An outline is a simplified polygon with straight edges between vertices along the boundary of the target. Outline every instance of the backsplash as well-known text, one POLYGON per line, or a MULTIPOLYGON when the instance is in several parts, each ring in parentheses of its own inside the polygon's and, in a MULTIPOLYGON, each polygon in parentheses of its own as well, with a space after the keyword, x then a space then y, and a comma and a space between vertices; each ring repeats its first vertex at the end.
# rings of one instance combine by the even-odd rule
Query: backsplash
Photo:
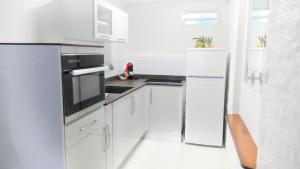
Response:
POLYGON ((165 75, 178 75, 185 76, 186 74, 186 58, 184 57, 154 57, 148 56, 146 57, 132 57, 128 58, 128 61, 132 62, 134 65, 134 69, 135 73, 140 74, 146 74, 165 75))

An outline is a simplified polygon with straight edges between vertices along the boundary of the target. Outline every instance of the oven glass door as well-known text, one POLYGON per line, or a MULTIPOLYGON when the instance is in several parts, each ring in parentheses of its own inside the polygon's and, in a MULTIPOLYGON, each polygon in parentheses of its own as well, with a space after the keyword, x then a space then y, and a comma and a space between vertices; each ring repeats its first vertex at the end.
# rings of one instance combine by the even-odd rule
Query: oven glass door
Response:
POLYGON ((75 76, 70 73, 63 74, 63 89, 64 97, 63 95, 64 101, 64 114, 66 117, 76 113, 90 106, 100 102, 105 98, 104 76, 104 72, 102 71, 100 72, 99 72, 87 74, 75 76))

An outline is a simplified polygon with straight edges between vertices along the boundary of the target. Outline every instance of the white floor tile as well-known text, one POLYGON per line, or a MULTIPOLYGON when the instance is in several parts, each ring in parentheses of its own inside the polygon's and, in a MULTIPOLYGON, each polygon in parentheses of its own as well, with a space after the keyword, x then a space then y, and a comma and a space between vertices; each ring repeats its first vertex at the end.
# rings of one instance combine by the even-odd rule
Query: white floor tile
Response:
POLYGON ((142 141, 142 142, 123 169, 228 169, 228 163, 226 154, 226 150, 223 148, 214 148, 198 146, 182 144, 172 142, 151 140, 146 139, 142 141))

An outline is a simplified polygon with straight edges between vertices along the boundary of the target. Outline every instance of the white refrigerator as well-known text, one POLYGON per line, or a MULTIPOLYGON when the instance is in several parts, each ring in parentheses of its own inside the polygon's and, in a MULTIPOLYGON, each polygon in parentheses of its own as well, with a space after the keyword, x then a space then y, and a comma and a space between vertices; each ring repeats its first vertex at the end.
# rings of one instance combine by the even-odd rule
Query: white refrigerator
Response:
POLYGON ((225 99, 226 83, 227 55, 226 49, 189 49, 188 54, 187 68, 186 101, 186 110, 185 133, 185 143, 223 147, 224 112, 225 99))

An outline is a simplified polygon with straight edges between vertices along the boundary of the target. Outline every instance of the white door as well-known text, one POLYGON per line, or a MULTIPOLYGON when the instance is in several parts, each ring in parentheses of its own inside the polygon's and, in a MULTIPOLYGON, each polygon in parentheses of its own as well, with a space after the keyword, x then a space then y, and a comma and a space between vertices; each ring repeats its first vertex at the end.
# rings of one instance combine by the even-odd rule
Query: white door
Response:
POLYGON ((128 95, 120 99, 113 103, 113 161, 114 169, 118 168, 126 157, 129 154, 135 143, 135 126, 137 125, 132 122, 133 114, 133 104, 132 95, 128 95))
POLYGON ((161 139, 164 139, 181 142, 182 117, 182 111, 183 99, 182 101, 183 87, 181 86, 162 86, 156 85, 158 86, 151 86, 150 115, 150 137, 161 139))
POLYGON ((123 42, 128 42, 128 14, 120 9, 114 8, 113 13, 113 21, 112 26, 113 24, 113 39, 114 41, 123 42))
POLYGON ((114 7, 106 2, 102 0, 95 0, 95 9, 94 7, 95 15, 95 38, 103 39, 107 40, 111 39, 113 32, 113 11, 114 7))
POLYGON ((133 123, 136 124, 136 134, 137 140, 138 142, 148 128, 149 124, 149 96, 148 91, 149 91, 147 87, 143 87, 135 92, 134 95, 134 119, 133 123))
POLYGON ((113 133, 112 135, 113 129, 112 131, 113 125, 113 108, 112 104, 110 104, 105 106, 105 110, 106 128, 106 142, 106 157, 107 169, 113 169, 113 133))
POLYGON ((218 146, 222 146, 223 139, 224 109, 225 87, 225 78, 187 78, 186 101, 186 118, 185 141, 189 143, 218 146))
POLYGON ((66 169, 106 169, 106 162, 105 141, 105 134, 104 130, 105 122, 105 113, 104 109, 100 109, 94 113, 66 127, 66 169))

